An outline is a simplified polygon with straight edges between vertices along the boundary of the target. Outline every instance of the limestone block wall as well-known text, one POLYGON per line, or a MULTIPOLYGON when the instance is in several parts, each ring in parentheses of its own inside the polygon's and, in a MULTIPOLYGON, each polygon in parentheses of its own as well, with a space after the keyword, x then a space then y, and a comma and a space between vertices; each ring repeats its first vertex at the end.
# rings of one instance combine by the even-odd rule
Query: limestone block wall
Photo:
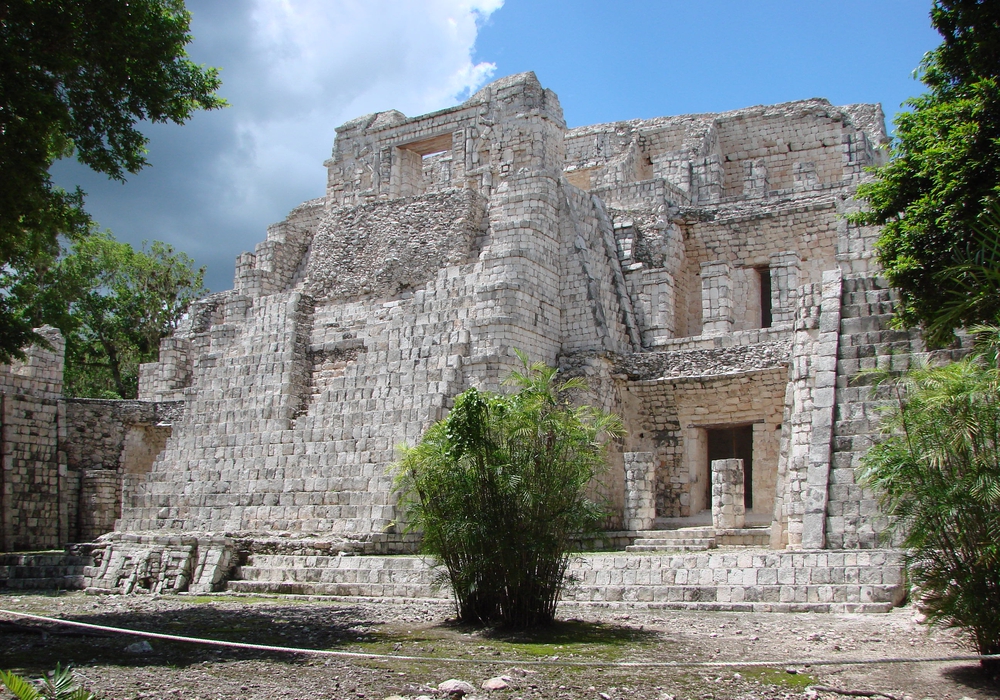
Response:
POLYGON ((69 398, 62 400, 65 418, 60 445, 65 453, 70 482, 79 482, 79 499, 68 499, 68 541, 90 541, 114 529, 114 522, 121 516, 123 499, 127 499, 136 482, 151 470, 153 462, 165 446, 173 425, 183 414, 184 402, 154 402, 131 400, 108 400, 69 398))
POLYGON ((25 349, 26 358, 0 367, 0 551, 52 548, 66 541, 67 531, 66 494, 77 486, 69 484, 64 455, 59 450, 59 400, 62 389, 64 340, 56 329, 46 327, 38 330, 50 347, 32 346, 25 349))
POLYGON ((753 425, 753 467, 754 512, 766 514, 773 508, 783 401, 787 377, 788 345, 780 344, 642 354, 623 359, 615 369, 624 384, 621 389, 629 436, 626 450, 651 450, 656 464, 656 513, 658 517, 688 517, 711 507, 708 495, 710 474, 705 430, 711 427, 753 425))
POLYGON ((515 362, 514 348, 552 364, 563 347, 589 352, 630 350, 639 340, 609 218, 600 203, 562 180, 564 126, 555 96, 539 89, 534 78, 492 85, 483 109, 498 120, 485 126, 478 96, 462 107, 415 120, 386 113, 344 125, 329 168, 342 176, 349 164, 374 166, 371 196, 358 194, 357 183, 335 182, 329 194, 332 206, 315 229, 302 262, 303 275, 281 291, 249 298, 238 289, 205 302, 178 335, 187 339, 191 370, 185 417, 126 506, 121 526, 125 530, 186 529, 232 532, 290 531, 369 536, 396 525, 388 469, 398 442, 415 442, 463 388, 474 385, 495 389, 515 362), (414 159, 451 145, 454 184, 459 127, 480 130, 475 147, 483 166, 467 188, 420 192, 414 159), (388 148, 389 170, 377 159, 388 148))
POLYGON ((259 533, 280 531, 368 538, 398 527, 388 471, 397 443, 415 441, 467 386, 496 389, 522 349, 533 359, 575 367, 586 376, 600 405, 621 410, 629 426, 627 445, 613 447, 609 479, 597 487, 617 508, 613 521, 648 521, 646 483, 658 517, 688 517, 710 506, 708 431, 749 426, 753 451, 753 518, 779 513, 781 545, 804 546, 842 525, 824 522, 825 507, 850 511, 829 467, 836 401, 829 364, 836 361, 839 293, 822 287, 828 275, 864 270, 873 233, 848 226, 840 217, 865 165, 877 162, 884 133, 875 110, 862 106, 835 108, 820 100, 706 115, 622 122, 567 131, 558 99, 529 73, 498 80, 457 107, 412 119, 394 110, 361 117, 340 127, 328 168, 327 195, 293 211, 255 251, 238 259, 236 289, 201 300, 164 348, 162 362, 143 370, 143 398, 184 400, 186 408, 148 474, 128 473, 122 529, 259 533), (772 327, 763 329, 762 282, 770 283, 772 327))
POLYGON ((297 280, 304 271, 301 264, 325 209, 325 200, 315 199, 298 206, 282 222, 269 226, 266 240, 257 245, 253 253, 244 253, 237 259, 234 286, 237 293, 253 297, 281 291, 297 280))
POLYGON ((812 187, 828 185, 844 180, 844 138, 847 133, 856 138, 866 139, 863 131, 857 130, 843 111, 819 100, 745 110, 718 120, 722 151, 725 155, 724 168, 725 176, 724 197, 745 195, 747 178, 755 175, 747 172, 746 163, 754 163, 757 169, 766 173, 767 184, 762 192, 795 188, 795 174, 801 174, 804 169, 812 173, 812 187))

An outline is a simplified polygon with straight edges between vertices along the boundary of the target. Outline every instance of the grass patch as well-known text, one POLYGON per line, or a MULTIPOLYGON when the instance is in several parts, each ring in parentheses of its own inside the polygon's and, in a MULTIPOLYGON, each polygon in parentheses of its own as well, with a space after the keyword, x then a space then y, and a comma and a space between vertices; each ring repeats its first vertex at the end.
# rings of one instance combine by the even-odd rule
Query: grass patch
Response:
POLYGON ((589 623, 574 620, 557 622, 549 626, 526 631, 478 630, 464 625, 446 624, 409 630, 389 629, 369 630, 353 641, 347 640, 344 649, 370 653, 441 658, 475 658, 500 662, 554 658, 569 661, 617 661, 633 654, 646 654, 664 642, 658 633, 609 624, 589 623))
POLYGON ((816 677, 800 672, 791 674, 784 670, 766 667, 754 667, 740 671, 747 680, 756 680, 762 684, 793 690, 804 691, 808 686, 817 684, 816 677))

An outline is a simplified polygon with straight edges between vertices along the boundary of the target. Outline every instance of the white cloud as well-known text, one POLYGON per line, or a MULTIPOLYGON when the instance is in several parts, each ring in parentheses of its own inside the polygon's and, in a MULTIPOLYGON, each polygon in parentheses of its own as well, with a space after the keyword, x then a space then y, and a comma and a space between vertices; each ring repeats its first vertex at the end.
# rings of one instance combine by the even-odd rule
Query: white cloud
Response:
POLYGON ((244 195, 251 201, 261 201, 270 192, 280 192, 293 183, 316 193, 324 182, 317 169, 332 147, 336 126, 360 114, 394 108, 413 115, 447 107, 482 86, 492 76, 495 65, 471 61, 479 23, 502 4, 500 0, 432 0, 425 2, 346 0, 257 0, 250 16, 255 34, 249 39, 253 52, 252 71, 236 77, 242 95, 232 97, 236 129, 245 154, 253 154, 240 175, 244 195))
POLYGON ((195 40, 188 50, 196 62, 220 67, 228 109, 197 115, 186 126, 151 126, 150 167, 120 187, 79 167, 61 163, 56 176, 64 185, 80 182, 88 193, 88 207, 103 226, 109 226, 120 239, 135 242, 150 239, 169 241, 208 266, 209 287, 218 290, 231 284, 234 257, 264 239, 267 224, 280 220, 295 204, 323 194, 326 185, 322 162, 329 157, 338 125, 361 114, 395 108, 412 116, 455 104, 492 78, 494 65, 472 60, 479 25, 502 5, 502 0, 231 0, 188 0, 195 40))

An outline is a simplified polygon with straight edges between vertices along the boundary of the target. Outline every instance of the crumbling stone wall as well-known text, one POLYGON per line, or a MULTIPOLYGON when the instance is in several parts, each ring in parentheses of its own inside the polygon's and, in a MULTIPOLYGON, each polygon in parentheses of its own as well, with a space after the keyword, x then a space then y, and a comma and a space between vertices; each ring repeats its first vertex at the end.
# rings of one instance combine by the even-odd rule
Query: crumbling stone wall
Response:
POLYGON ((123 500, 150 469, 155 458, 164 448, 174 423, 184 411, 183 402, 159 402, 69 398, 63 400, 65 419, 63 447, 68 473, 76 476, 80 484, 78 507, 73 503, 69 515, 69 541, 90 541, 112 530, 115 522, 121 514, 123 500))

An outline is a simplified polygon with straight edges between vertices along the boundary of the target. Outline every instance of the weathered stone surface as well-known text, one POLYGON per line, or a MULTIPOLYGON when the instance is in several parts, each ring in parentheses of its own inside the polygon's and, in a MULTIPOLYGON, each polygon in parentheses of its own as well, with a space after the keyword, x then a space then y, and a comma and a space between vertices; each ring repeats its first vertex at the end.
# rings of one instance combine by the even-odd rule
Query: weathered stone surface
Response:
MULTIPOLYGON (((32 350, 28 361, 0 370, 4 444, 0 521, 6 549, 49 546, 98 535, 118 521, 90 573, 91 587, 107 590, 215 590, 246 556, 316 556, 340 571, 342 555, 414 551, 414 537, 404 537, 389 472, 398 443, 413 443, 470 386, 494 388, 517 363, 515 349, 588 381, 587 401, 622 414, 628 436, 609 447, 609 470, 592 489, 609 505, 610 542, 660 527, 705 525, 712 503, 709 438, 716 430, 741 431, 753 457, 745 466, 746 524, 771 527, 773 548, 872 547, 885 523, 872 497, 853 483, 853 469, 877 428, 876 398, 850 380, 868 365, 903 367, 921 350, 918 336, 886 329, 894 298, 871 266, 875 230, 853 226, 844 218, 866 167, 882 162, 886 135, 878 105, 833 106, 821 100, 567 129, 557 97, 529 73, 500 79, 454 108, 411 119, 395 111, 359 117, 338 128, 324 197, 301 204, 237 261, 234 288, 197 301, 174 334, 162 342, 159 362, 142 367, 139 402, 63 400, 59 352, 32 350)), ((763 605, 814 593, 752 586, 798 586, 762 580, 729 594, 718 581, 699 581, 693 588, 656 594, 723 603, 728 594, 763 605)), ((709 540, 754 545, 761 538, 727 521, 709 540)), ((628 575, 620 583, 600 582, 603 600, 632 597, 628 575)))

